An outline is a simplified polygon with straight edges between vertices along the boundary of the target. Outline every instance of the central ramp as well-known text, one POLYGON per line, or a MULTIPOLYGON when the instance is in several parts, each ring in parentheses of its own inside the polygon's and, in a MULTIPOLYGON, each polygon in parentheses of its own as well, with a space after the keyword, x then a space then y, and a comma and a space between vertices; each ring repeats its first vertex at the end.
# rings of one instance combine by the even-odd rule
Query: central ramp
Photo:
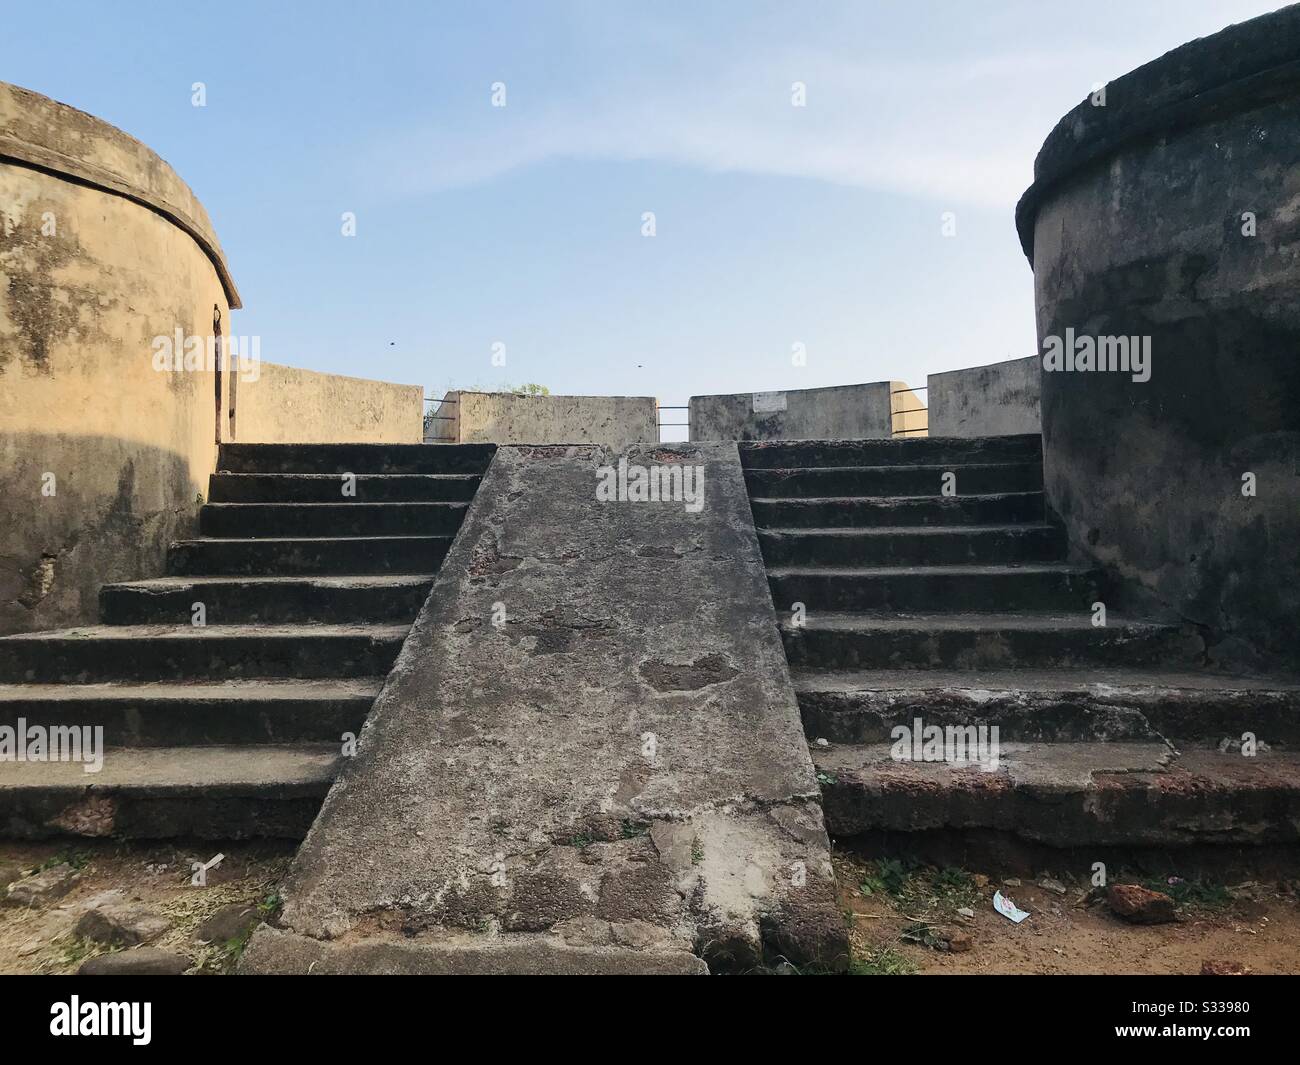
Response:
POLYGON ((295 861, 286 885, 280 927, 260 930, 243 956, 246 972, 692 972, 745 970, 782 959, 805 968, 844 968, 849 950, 837 908, 818 788, 773 613, 737 447, 721 444, 640 445, 619 453, 595 445, 500 447, 358 742, 295 861), (676 500, 636 501, 641 476, 657 468, 676 500), (702 507, 678 493, 684 470, 688 488, 702 475, 702 507))

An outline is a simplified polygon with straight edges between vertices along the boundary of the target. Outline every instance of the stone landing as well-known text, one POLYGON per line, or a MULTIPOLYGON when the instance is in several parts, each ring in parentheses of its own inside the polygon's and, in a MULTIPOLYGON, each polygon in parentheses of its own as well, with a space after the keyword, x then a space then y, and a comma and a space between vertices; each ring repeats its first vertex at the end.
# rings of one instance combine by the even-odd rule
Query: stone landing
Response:
POLYGON ((697 972, 746 969, 778 957, 807 966, 841 968, 848 962, 845 929, 837 910, 819 792, 775 621, 735 444, 644 445, 616 454, 596 445, 501 447, 363 732, 295 861, 278 929, 259 931, 243 957, 245 972, 697 972), (687 465, 704 469, 704 505, 694 512, 682 502, 602 502, 596 497, 600 466, 616 466, 623 457, 633 466, 687 465))

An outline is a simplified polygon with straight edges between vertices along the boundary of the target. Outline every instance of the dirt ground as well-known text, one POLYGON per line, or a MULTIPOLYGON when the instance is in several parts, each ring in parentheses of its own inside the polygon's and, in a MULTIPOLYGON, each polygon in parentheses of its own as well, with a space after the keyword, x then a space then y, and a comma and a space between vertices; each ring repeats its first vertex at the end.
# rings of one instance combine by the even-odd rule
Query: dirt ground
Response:
POLYGON ((850 927, 856 974, 1199 974, 1203 961, 1243 963, 1253 974, 1300 974, 1300 880, 1286 873, 1262 877, 1250 870, 1221 870, 1213 877, 1142 873, 1111 865, 1108 883, 1137 883, 1169 894, 1177 901, 1176 922, 1134 926, 1113 915, 1092 889, 1090 873, 1072 876, 1057 869, 1052 888, 1038 885, 1048 870, 1025 876, 1023 868, 968 868, 862 855, 837 848, 834 859, 841 903, 850 927), (997 890, 1031 915, 1018 925, 995 911, 992 900, 997 890), (954 951, 947 942, 953 936, 964 947, 962 932, 969 941, 967 949, 954 951))
POLYGON ((198 973, 228 973, 242 948, 242 941, 202 945, 193 939, 197 925, 220 908, 235 903, 257 906, 266 914, 275 912, 278 886, 296 846, 290 843, 186 844, 182 843, 138 844, 80 840, 36 844, 0 843, 0 866, 15 862, 26 872, 65 861, 78 868, 78 879, 69 893, 45 907, 30 909, 0 906, 0 974, 73 974, 85 960, 109 949, 75 935, 74 930, 90 899, 103 892, 117 889, 171 922, 170 929, 150 946, 192 957, 198 973), (207 873, 207 886, 191 886, 193 862, 209 862, 219 852, 225 858, 207 873))
MULTIPOLYGON (((841 906, 848 920, 856 974, 1197 974, 1205 961, 1242 963, 1256 974, 1300 974, 1300 856, 1262 870, 1247 863, 1206 871, 1199 867, 1134 870, 1115 860, 1108 866, 1111 883, 1138 883, 1168 892, 1178 903, 1176 922, 1145 927, 1127 924, 1090 896, 1089 866, 1076 860, 1074 872, 1044 860, 1036 867, 1025 859, 981 861, 963 853, 958 860, 903 849, 892 856, 836 845, 834 857, 841 906), (998 889, 1031 915, 1019 926, 994 911, 991 898, 998 889), (1046 874, 1056 885, 1039 886, 1046 874)), ((172 923, 154 946, 193 958, 196 973, 219 974, 231 971, 245 942, 201 944, 193 938, 197 925, 217 910, 232 903, 256 906, 269 917, 277 909, 279 886, 295 848, 287 843, 183 844, 132 845, 103 840, 36 844, 0 843, 0 866, 16 864, 27 872, 65 860, 79 869, 71 892, 40 910, 0 906, 0 974, 67 974, 107 948, 76 936, 73 928, 91 900, 104 891, 119 890, 172 923), (208 862, 219 849, 225 856, 202 888, 190 885, 194 861, 208 862)))

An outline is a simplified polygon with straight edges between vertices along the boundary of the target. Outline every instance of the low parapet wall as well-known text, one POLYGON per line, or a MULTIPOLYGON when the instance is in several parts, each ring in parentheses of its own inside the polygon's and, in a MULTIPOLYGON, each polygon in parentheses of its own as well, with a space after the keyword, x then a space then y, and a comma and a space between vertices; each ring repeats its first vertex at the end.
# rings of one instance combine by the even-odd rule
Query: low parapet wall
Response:
POLYGON ((426 438, 431 441, 469 443, 484 442, 511 444, 599 443, 618 448, 631 444, 659 441, 657 401, 652 397, 592 396, 534 396, 505 393, 449 391, 435 411, 426 438))
POLYGON ((927 389, 930 434, 936 436, 967 437, 1007 435, 1040 432, 1040 366, 1037 356, 1023 358, 929 375, 927 389))
POLYGON ((241 372, 233 383, 236 393, 231 439, 242 443, 420 443, 423 437, 423 387, 322 373, 269 363, 241 364, 241 372))
POLYGON ((872 383, 774 392, 690 397, 690 441, 812 439, 863 439, 892 437, 894 425, 891 395, 895 382, 872 383))

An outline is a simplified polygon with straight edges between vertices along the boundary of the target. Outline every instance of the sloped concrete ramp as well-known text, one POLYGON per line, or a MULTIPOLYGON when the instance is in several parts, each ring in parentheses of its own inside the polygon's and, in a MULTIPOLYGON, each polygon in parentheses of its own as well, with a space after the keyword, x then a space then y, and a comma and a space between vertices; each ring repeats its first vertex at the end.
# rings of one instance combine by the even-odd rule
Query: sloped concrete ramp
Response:
POLYGON ((244 955, 245 972, 697 972, 747 969, 781 957, 799 966, 843 968, 849 951, 837 907, 819 793, 777 631, 736 447, 732 444, 639 445, 619 454, 597 446, 500 447, 388 682, 291 869, 280 924, 257 933, 244 955), (683 501, 601 501, 596 486, 635 484, 638 466, 703 468, 703 507, 683 501))

